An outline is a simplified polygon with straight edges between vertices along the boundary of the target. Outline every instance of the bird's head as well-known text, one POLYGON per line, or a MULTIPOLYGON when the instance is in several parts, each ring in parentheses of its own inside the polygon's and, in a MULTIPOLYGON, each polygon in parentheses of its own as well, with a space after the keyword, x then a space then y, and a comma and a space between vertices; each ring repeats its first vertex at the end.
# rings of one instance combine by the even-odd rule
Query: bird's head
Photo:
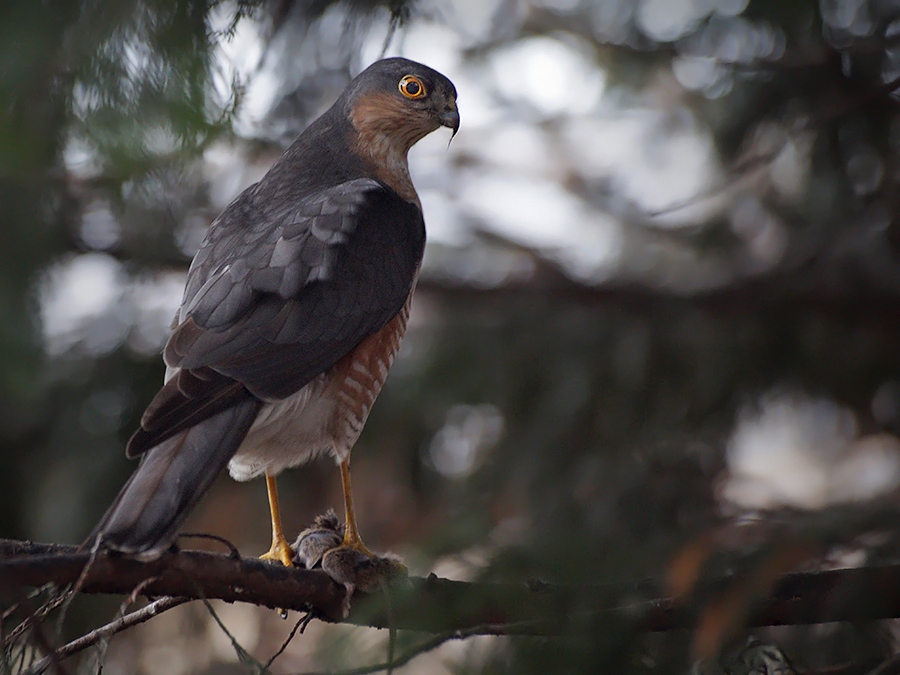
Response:
POLYGON ((390 151, 397 152, 405 156, 410 147, 423 137, 442 126, 452 129, 454 136, 459 126, 456 89, 450 80, 440 73, 422 64, 403 58, 388 58, 376 62, 361 73, 351 82, 346 91, 345 112, 360 136, 360 141, 370 146, 375 145, 390 146, 390 151))

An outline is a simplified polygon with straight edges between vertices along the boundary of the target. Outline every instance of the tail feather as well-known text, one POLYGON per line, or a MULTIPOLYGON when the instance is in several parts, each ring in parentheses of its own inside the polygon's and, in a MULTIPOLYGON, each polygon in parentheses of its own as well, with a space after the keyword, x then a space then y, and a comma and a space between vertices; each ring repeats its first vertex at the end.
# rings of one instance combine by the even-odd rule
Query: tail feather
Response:
POLYGON ((164 441, 144 454, 137 469, 123 488, 95 530, 91 538, 99 536, 104 547, 135 555, 143 559, 152 559, 162 554, 170 545, 181 525, 237 450, 250 428, 262 404, 259 400, 248 393, 247 398, 164 441))

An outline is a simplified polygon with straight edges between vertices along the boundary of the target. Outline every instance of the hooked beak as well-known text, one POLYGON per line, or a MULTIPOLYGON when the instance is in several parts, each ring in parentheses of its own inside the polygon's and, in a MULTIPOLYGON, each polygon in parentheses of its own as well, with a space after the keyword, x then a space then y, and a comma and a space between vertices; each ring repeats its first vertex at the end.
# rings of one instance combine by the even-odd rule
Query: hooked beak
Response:
POLYGON ((447 109, 438 114, 438 119, 441 125, 450 128, 452 131, 451 141, 458 131, 460 123, 460 116, 455 101, 450 103, 447 109))

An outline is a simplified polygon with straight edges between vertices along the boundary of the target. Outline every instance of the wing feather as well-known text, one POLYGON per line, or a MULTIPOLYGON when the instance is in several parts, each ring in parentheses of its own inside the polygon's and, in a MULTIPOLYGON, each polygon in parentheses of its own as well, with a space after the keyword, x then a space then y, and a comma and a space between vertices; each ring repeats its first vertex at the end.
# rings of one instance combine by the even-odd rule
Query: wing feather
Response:
POLYGON ((419 209, 373 179, 352 180, 301 198, 264 201, 250 188, 215 221, 190 270, 183 303, 164 354, 167 365, 181 370, 175 386, 182 398, 151 407, 141 424, 148 437, 136 436, 135 451, 217 411, 232 396, 234 383, 265 399, 286 398, 333 365, 363 339, 379 330, 400 311, 412 290, 424 247, 424 226, 419 209), (215 372, 215 377, 186 374, 215 372))

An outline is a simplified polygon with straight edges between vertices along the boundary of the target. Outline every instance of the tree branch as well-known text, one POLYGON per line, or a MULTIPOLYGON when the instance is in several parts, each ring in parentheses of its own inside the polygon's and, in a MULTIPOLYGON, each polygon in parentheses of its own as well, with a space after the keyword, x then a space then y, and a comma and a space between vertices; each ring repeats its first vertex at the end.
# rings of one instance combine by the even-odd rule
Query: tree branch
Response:
MULTIPOLYGON (((259 560, 198 551, 172 551, 155 561, 143 563, 126 557, 100 553, 92 563, 83 580, 81 592, 127 594, 147 579, 158 577, 141 590, 146 597, 179 596, 191 599, 214 598, 232 602, 241 601, 268 607, 304 611, 312 606, 319 617, 333 621, 340 620, 344 589, 324 573, 304 570, 293 570, 259 560)), ((0 590, 40 586, 50 582, 60 585, 72 583, 78 579, 90 557, 90 553, 77 551, 76 547, 33 543, 0 539, 0 590)))
MULTIPOLYGON (((555 635, 565 632, 575 617, 591 614, 602 621, 636 623, 645 631, 662 631, 692 627, 701 608, 666 597, 654 583, 577 587, 562 587, 543 584, 511 584, 458 582, 434 577, 412 579, 409 588, 391 591, 391 611, 396 628, 446 634, 484 625, 505 625, 509 634, 555 635)), ((344 589, 322 572, 286 568, 256 559, 196 551, 172 552, 153 562, 143 563, 124 557, 100 554, 85 575, 81 592, 128 594, 148 579, 139 592, 149 597, 169 596, 246 602, 268 607, 312 612, 318 618, 383 628, 388 626, 388 611, 383 593, 357 598, 349 617, 341 618, 344 589)), ((900 618, 900 565, 790 574, 781 577, 751 617, 752 625, 778 625, 900 618)), ((53 583, 60 585, 74 582, 81 575, 89 556, 72 547, 0 540, 0 592, 53 583)))

